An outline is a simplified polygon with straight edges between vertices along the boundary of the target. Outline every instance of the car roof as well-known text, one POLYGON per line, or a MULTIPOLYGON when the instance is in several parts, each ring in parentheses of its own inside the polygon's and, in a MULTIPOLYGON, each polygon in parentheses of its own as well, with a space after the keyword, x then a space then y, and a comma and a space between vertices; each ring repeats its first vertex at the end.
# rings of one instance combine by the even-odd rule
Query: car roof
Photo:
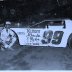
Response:
POLYGON ((71 20, 68 18, 49 18, 44 21, 60 21, 71 20))

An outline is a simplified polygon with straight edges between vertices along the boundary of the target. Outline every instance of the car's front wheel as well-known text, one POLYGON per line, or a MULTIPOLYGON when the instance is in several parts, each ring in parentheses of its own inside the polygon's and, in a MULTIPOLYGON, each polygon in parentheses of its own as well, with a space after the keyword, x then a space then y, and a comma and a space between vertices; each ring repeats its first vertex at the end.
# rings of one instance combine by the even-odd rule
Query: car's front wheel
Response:
POLYGON ((6 41, 2 41, 1 48, 8 49, 18 49, 19 42, 18 37, 16 33, 14 33, 14 37, 9 37, 8 39, 10 40, 6 41))

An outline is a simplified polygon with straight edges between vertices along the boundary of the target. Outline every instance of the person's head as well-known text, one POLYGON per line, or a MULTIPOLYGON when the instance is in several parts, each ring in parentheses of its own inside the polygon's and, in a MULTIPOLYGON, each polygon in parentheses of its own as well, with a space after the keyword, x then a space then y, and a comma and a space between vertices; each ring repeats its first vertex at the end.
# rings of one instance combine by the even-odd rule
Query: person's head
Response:
POLYGON ((5 24, 5 28, 8 29, 10 28, 11 22, 10 21, 6 21, 5 24))

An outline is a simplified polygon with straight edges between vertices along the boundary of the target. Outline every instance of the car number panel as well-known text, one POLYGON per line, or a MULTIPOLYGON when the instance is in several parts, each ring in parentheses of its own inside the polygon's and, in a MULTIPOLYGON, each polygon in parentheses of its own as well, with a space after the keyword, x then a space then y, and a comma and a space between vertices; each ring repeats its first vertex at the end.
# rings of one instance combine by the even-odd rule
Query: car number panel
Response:
POLYGON ((63 44, 65 48, 67 38, 65 41, 64 43, 64 40, 63 38, 65 38, 65 31, 63 30, 58 30, 60 29, 56 30, 50 29, 36 28, 22 28, 24 29, 20 28, 22 29, 18 28, 20 29, 17 28, 13 29, 15 28, 11 29, 14 30, 18 36, 19 37, 19 41, 20 45, 24 45, 37 46, 48 46, 59 47, 63 47, 63 44))

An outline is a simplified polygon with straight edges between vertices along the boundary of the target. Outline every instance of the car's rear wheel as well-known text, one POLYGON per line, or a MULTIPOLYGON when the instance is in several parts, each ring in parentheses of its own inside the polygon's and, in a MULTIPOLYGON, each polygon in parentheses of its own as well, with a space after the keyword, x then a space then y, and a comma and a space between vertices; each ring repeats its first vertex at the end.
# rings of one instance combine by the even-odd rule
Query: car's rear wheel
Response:
POLYGON ((67 48, 68 46, 71 50, 72 48, 72 34, 71 34, 68 39, 67 48))

